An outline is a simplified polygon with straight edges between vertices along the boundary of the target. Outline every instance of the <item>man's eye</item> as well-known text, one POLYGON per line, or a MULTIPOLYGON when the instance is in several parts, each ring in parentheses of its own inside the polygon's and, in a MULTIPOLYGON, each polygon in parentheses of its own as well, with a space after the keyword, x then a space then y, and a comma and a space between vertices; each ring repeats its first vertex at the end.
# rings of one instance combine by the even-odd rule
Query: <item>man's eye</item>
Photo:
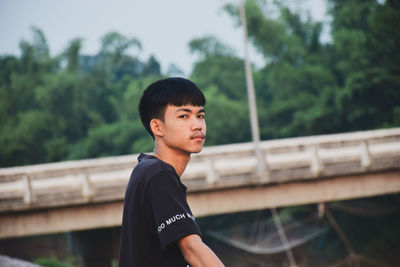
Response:
POLYGON ((205 117, 205 115, 203 113, 202 115, 198 115, 198 118, 204 119, 205 117))
POLYGON ((188 118, 188 115, 180 115, 179 118, 188 118))

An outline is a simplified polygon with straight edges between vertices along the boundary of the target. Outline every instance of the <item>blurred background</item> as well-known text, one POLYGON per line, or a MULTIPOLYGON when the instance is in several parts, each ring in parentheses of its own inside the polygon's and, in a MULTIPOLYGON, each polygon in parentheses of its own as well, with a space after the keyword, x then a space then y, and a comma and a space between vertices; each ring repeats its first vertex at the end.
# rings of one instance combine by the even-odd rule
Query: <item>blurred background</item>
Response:
MULTIPOLYGON (((19 166, 133 154, 153 150, 153 141, 146 133, 139 119, 137 105, 143 91, 152 81, 169 76, 186 77, 197 83, 207 97, 207 147, 252 142, 244 62, 243 30, 239 12, 239 1, 185 1, 181 0, 161 1, 40 1, 0 0, 0 163, 4 170, 19 166)), ((302 0, 247 0, 245 6, 249 45, 261 141, 400 127, 400 2, 393 0, 302 0)), ((277 209, 285 230, 292 229, 297 239, 288 245, 277 235, 279 224, 270 209, 256 209, 243 212, 199 217, 198 221, 208 243, 228 266, 293 266, 293 257, 297 266, 342 266, 349 258, 361 266, 400 266, 399 248, 400 240, 400 196, 398 192, 369 198, 337 201, 329 203, 331 218, 318 216, 318 205, 296 205, 277 209)), ((0 239, 0 254, 34 262, 43 266, 117 266, 119 227, 105 228, 0 239)), ((395 168, 399 158, 397 153, 390 168, 395 168)), ((3 209, 3 214, 13 214, 12 210, 3 209)), ((4 208, 8 200, 1 199, 4 208)))

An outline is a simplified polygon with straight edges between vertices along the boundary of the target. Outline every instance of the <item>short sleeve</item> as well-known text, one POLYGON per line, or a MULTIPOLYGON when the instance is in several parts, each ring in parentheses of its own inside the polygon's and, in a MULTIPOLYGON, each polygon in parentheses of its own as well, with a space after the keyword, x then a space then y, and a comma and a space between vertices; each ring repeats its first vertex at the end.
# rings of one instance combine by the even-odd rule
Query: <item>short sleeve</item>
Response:
POLYGON ((185 190, 180 186, 177 180, 178 178, 167 172, 162 172, 153 177, 148 186, 148 192, 155 221, 155 225, 153 226, 158 234, 160 240, 161 246, 163 250, 170 244, 182 238, 191 234, 196 234, 201 235, 200 231, 187 203, 185 190))

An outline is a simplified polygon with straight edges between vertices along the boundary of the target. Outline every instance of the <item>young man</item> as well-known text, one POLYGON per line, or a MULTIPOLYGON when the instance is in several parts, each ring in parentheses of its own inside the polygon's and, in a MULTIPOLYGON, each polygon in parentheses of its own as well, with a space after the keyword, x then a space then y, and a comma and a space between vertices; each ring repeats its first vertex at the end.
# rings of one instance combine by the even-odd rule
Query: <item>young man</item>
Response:
POLYGON ((169 78, 152 83, 144 92, 139 104, 139 112, 143 125, 155 141, 153 155, 140 154, 138 158, 139 164, 134 168, 126 190, 121 235, 121 242, 119 262, 119 267, 136 267, 169 266, 173 267, 188 266, 224 266, 211 249, 202 242, 201 234, 186 200, 186 187, 181 183, 180 178, 190 158, 191 153, 197 153, 201 151, 205 141, 206 129, 204 105, 206 101, 203 94, 193 82, 182 78, 169 78))

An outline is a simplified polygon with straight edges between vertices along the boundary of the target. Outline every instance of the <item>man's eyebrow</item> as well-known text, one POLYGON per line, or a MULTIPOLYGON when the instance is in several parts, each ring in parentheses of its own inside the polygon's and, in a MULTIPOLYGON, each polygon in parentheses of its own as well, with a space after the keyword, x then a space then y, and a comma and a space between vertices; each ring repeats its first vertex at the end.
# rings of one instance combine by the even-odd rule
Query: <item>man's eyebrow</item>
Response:
MULTIPOLYGON (((194 112, 190 109, 186 108, 180 108, 175 111, 177 113, 182 111, 190 113, 194 112)), ((196 113, 205 113, 205 109, 203 108, 201 109, 196 113)))

